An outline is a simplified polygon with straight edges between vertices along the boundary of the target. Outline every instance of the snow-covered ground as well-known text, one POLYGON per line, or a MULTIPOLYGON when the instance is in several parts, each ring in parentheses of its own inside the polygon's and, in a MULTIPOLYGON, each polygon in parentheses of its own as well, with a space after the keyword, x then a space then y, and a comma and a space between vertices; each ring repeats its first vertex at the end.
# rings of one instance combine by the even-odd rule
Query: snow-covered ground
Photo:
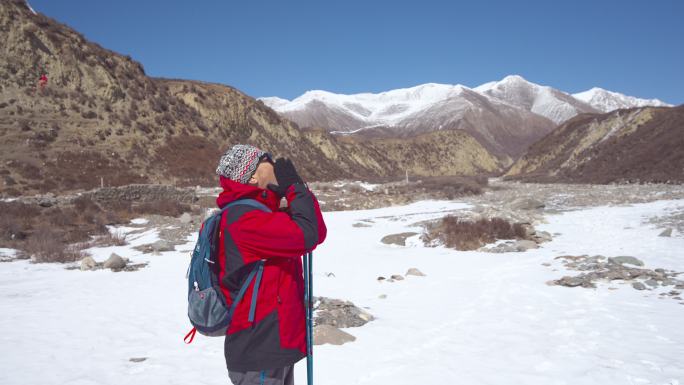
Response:
MULTIPOLYGON (((540 248, 522 253, 495 254, 423 247, 413 238, 407 247, 385 245, 379 241, 386 234, 417 230, 411 224, 468 206, 461 202, 425 201, 405 206, 359 211, 324 213, 329 230, 328 240, 314 252, 315 295, 349 299, 378 318, 362 327, 346 329, 357 341, 340 346, 315 346, 315 384, 351 384, 396 385, 409 384, 684 384, 684 305, 671 298, 660 299, 657 291, 638 291, 614 281, 592 289, 549 286, 544 282, 568 274, 555 256, 570 254, 632 255, 645 261, 646 267, 684 270, 684 237, 676 232, 672 238, 658 237, 660 230, 641 222, 684 206, 684 199, 623 206, 599 207, 550 216, 538 229, 560 234, 540 248), (415 266, 428 276, 378 283, 377 277, 404 273, 415 266), (351 226, 364 218, 371 227, 351 226)), ((141 254, 130 247, 156 239, 157 234, 151 230, 132 239, 132 245, 92 250, 96 260, 103 260, 113 251, 136 262, 149 261, 149 266, 137 272, 125 272, 65 270, 62 265, 21 262, 0 263, 0 347, 0 384, 228 384, 223 355, 223 339, 198 336, 190 346, 181 340, 190 327, 186 317, 186 269, 192 242, 157 256, 141 254), (129 358, 148 357, 144 362, 129 362, 129 358)), ((305 384, 305 360, 296 365, 296 383, 305 384)))

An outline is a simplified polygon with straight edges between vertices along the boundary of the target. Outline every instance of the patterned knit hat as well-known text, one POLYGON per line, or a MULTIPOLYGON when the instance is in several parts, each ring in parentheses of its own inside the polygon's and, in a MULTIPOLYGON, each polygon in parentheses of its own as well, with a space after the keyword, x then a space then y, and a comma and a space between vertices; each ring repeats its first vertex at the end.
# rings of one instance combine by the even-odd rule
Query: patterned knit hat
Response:
POLYGON ((250 145, 237 144, 223 154, 216 170, 216 174, 240 183, 247 184, 249 180, 256 170, 259 162, 265 155, 270 161, 272 156, 268 153, 250 145))

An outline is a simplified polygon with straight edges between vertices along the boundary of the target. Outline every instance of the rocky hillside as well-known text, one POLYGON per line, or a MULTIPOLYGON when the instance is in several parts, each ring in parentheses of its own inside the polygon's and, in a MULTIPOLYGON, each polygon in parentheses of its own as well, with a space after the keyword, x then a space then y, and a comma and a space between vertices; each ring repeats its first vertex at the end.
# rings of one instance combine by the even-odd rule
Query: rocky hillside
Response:
POLYGON ((649 107, 620 110, 605 114, 583 114, 570 120, 530 147, 526 154, 517 161, 506 173, 505 178, 525 181, 587 183, 638 182, 651 182, 680 183, 684 181, 684 106, 676 107, 649 107))
POLYGON ((489 175, 498 174, 503 168, 501 162, 481 145, 477 140, 467 133, 460 130, 448 130, 431 132, 408 138, 378 138, 366 141, 352 137, 332 137, 320 129, 306 131, 307 139, 330 159, 344 167, 344 171, 356 178, 368 178, 373 179, 374 175, 403 176, 407 170, 410 175, 436 176, 455 175, 489 175))
POLYGON ((41 14, 34 14, 23 0, 4 0, 0 5, 0 101, 0 195, 11 196, 48 191, 52 192, 133 183, 167 183, 181 185, 213 185, 216 178, 213 171, 221 151, 236 143, 249 142, 279 155, 292 156, 303 175, 310 180, 326 180, 338 178, 382 178, 402 176, 407 168, 411 174, 436 175, 447 173, 453 175, 499 171, 501 166, 476 140, 462 132, 445 131, 437 135, 416 137, 401 141, 338 139, 323 130, 302 131, 293 123, 280 117, 262 103, 228 86, 191 81, 153 78, 146 76, 142 65, 129 57, 115 53, 89 41, 69 27, 41 14), (47 84, 39 85, 42 73, 47 74, 47 84))

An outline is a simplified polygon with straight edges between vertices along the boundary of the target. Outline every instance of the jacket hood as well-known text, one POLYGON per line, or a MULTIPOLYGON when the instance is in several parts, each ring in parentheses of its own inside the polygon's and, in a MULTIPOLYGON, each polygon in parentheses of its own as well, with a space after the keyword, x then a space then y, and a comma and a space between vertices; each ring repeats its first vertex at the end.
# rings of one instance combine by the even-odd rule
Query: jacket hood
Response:
POLYGON ((220 184, 223 190, 216 199, 217 207, 222 208, 226 205, 236 200, 248 198, 256 200, 264 204, 274 212, 278 210, 280 206, 280 200, 276 194, 272 191, 234 181, 220 175, 220 184))

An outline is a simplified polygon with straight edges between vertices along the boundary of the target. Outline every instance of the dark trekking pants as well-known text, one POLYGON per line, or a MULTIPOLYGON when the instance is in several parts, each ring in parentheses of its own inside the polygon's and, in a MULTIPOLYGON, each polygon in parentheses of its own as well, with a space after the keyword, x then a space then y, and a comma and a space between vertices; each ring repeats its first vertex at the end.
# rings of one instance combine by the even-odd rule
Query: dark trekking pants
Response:
POLYGON ((282 368, 264 370, 262 371, 249 371, 245 372, 237 371, 229 371, 229 377, 234 385, 294 385, 294 365, 290 365, 282 368))

